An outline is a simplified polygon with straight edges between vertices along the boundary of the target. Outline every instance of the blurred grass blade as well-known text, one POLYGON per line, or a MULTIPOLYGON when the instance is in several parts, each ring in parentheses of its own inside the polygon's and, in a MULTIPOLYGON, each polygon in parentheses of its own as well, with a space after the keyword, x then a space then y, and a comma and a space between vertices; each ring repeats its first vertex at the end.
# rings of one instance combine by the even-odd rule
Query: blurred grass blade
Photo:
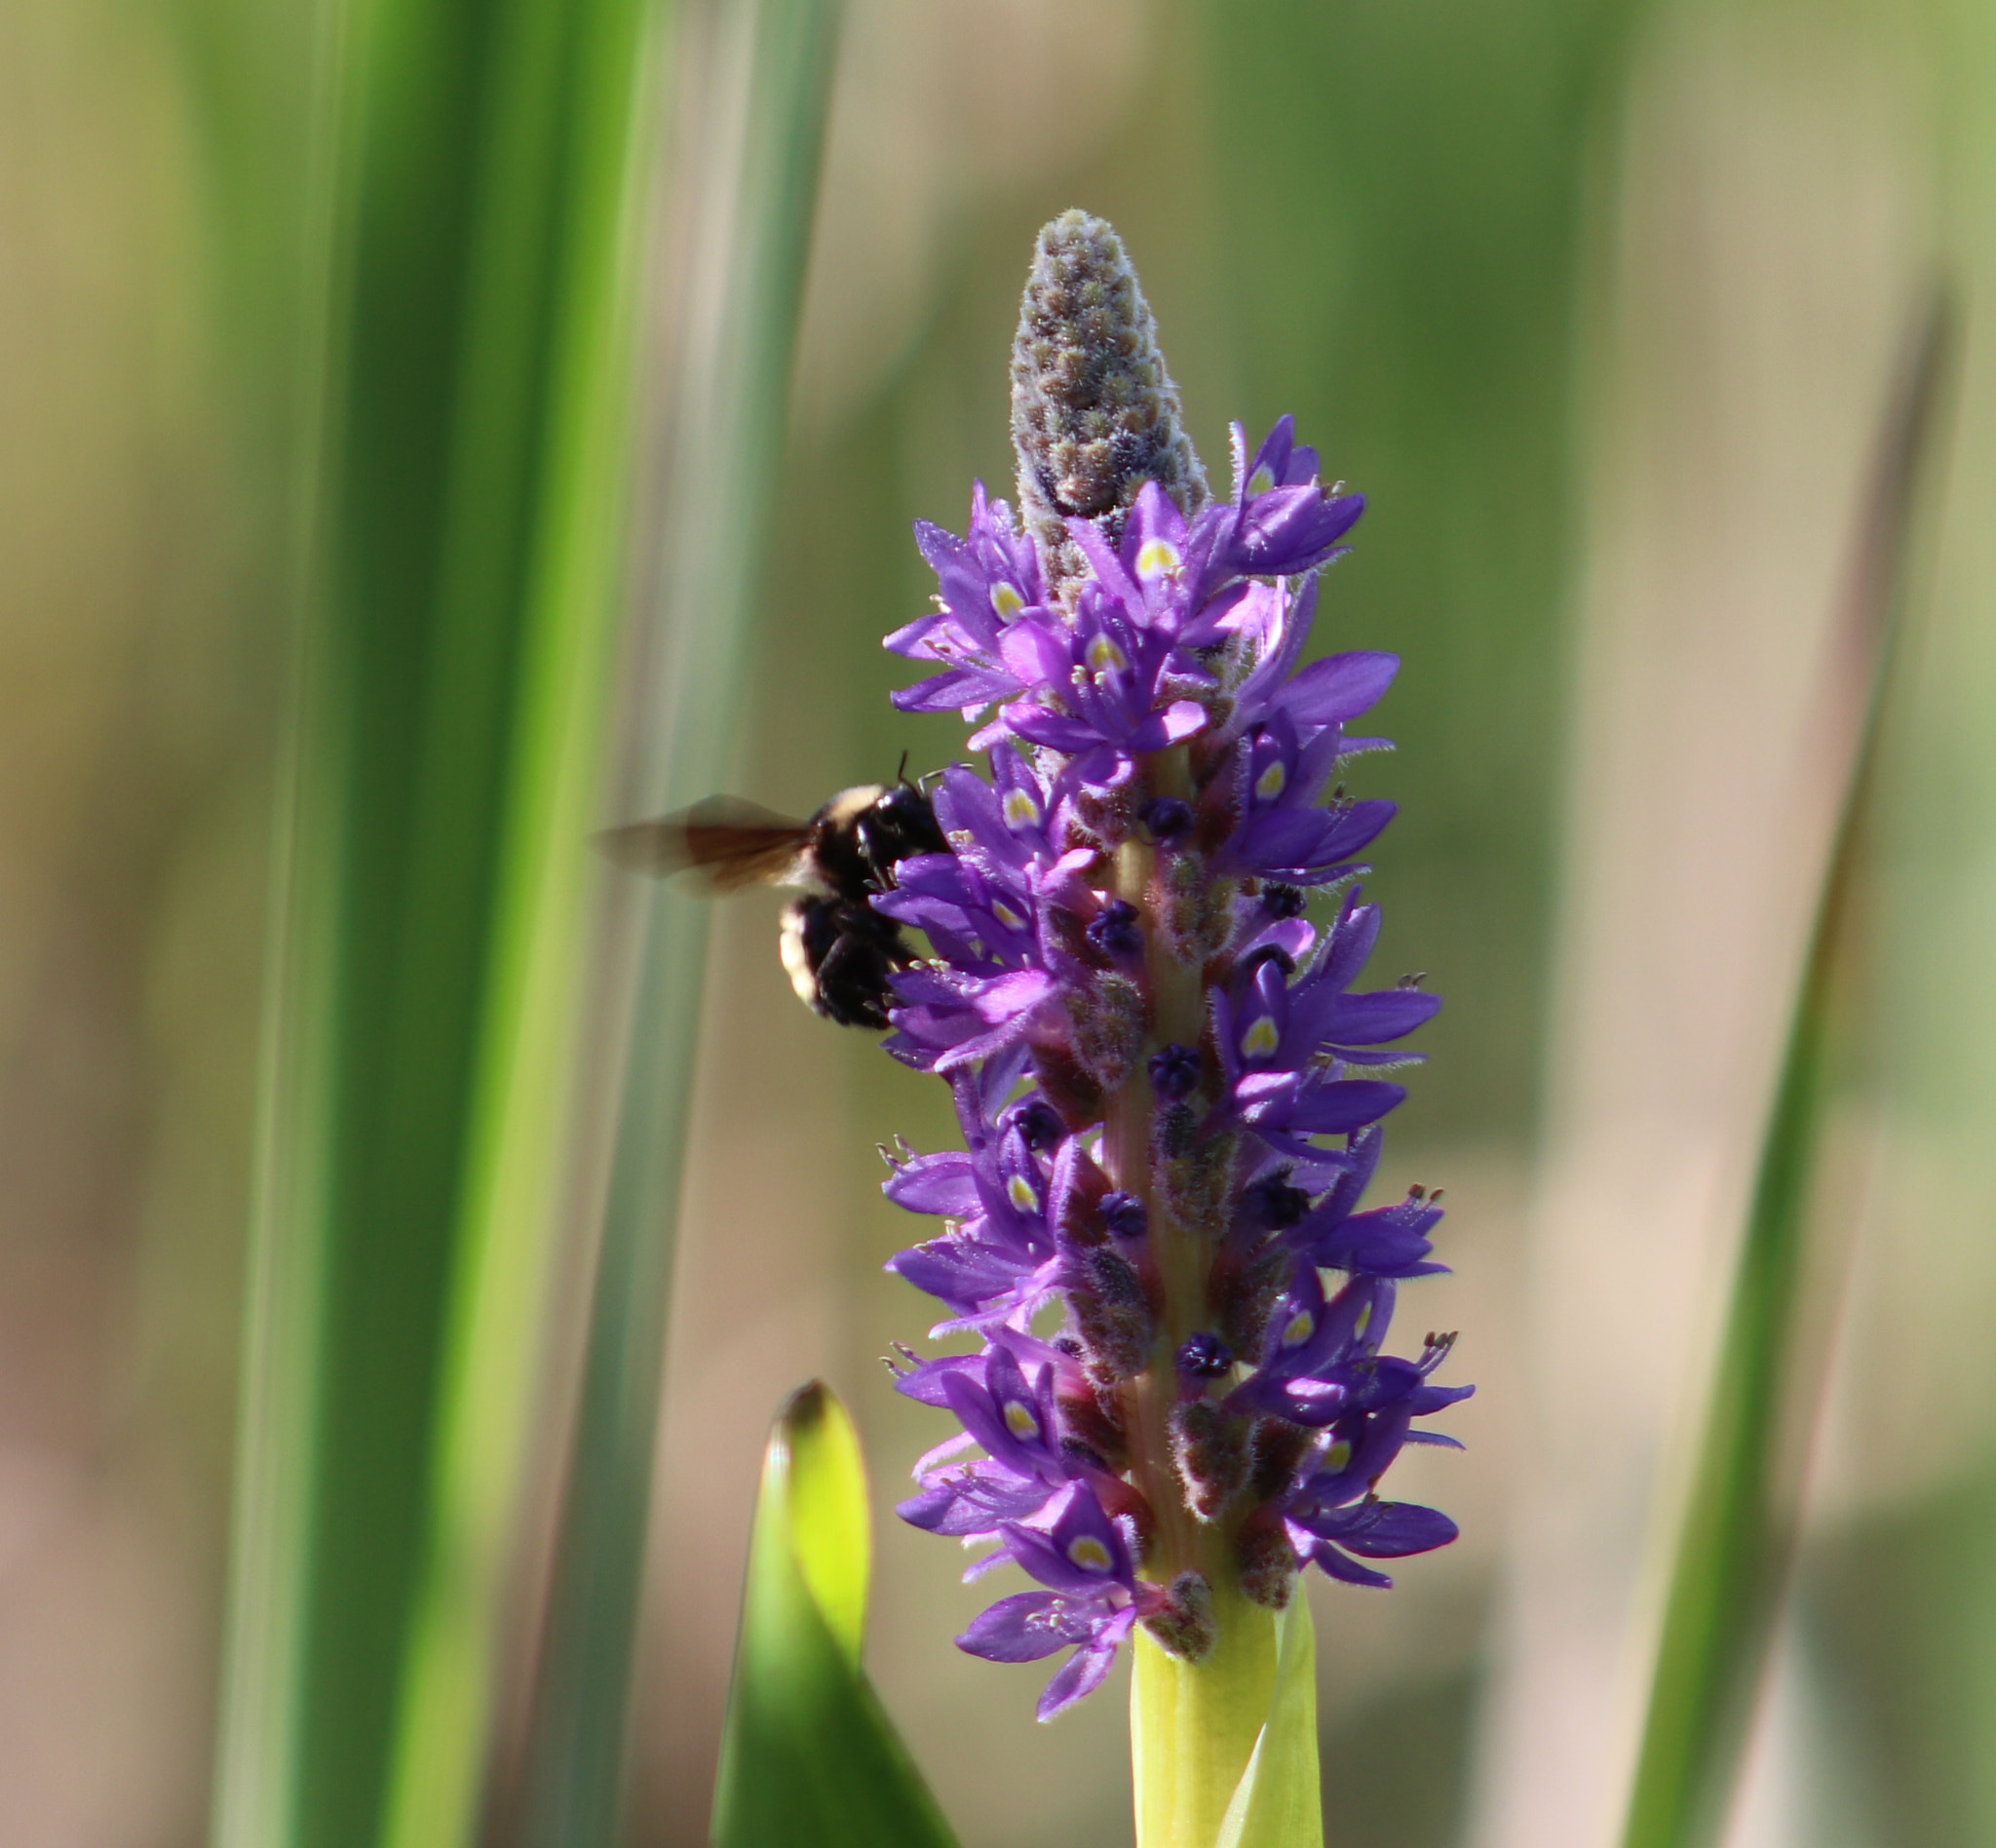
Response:
POLYGON ((1923 317, 1878 446, 1852 566, 1824 743, 1842 771, 1844 798, 1760 1157, 1670 1592, 1623 1848, 1709 1848, 1723 1829, 1793 1548, 1807 1444, 1826 1359, 1823 1340, 1809 1340, 1804 1307, 1841 1290, 1830 1253, 1813 1250, 1808 1199, 1828 1099, 1857 1059, 1863 839, 1876 787, 1876 733, 1890 667, 1906 540, 1948 357, 1948 315, 1938 295, 1923 317))
MULTIPOLYGON (((656 813, 714 792, 726 780, 775 500, 839 14, 836 0, 732 0, 722 7, 685 8, 679 41, 678 188, 689 222, 674 228, 688 268, 673 280, 680 323, 668 384, 654 631, 626 669, 628 745, 613 820, 656 813)), ((577 1409, 519 1798, 524 1848, 607 1848, 616 1840, 633 1642, 637 1634, 682 1154, 705 962, 709 907, 669 888, 646 887, 637 897, 647 915, 611 1151, 577 1409)))
POLYGON ((1278 1621, 1278 1668, 1273 1699, 1254 1750, 1222 1822, 1216 1848, 1322 1848, 1324 1834, 1317 1729, 1314 1625, 1303 1588, 1299 1586, 1278 1621))
POLYGON ((860 1661, 870 1544, 862 1461, 851 1418, 828 1389, 816 1381, 794 1395, 777 1421, 768 1448, 756 1512, 715 1801, 712 1838, 715 1848, 953 1848, 953 1836, 881 1707, 860 1661))
POLYGON ((323 427, 312 595, 306 620, 259 1222, 255 1237, 217 1838, 227 1848, 349 1848, 388 1840, 440 1848, 471 1838, 481 1800, 495 1675, 497 1607, 544 1367, 541 1310, 566 1172, 589 878, 584 841, 598 813, 622 557, 633 189, 652 0, 357 0, 341 14, 327 205, 323 427))

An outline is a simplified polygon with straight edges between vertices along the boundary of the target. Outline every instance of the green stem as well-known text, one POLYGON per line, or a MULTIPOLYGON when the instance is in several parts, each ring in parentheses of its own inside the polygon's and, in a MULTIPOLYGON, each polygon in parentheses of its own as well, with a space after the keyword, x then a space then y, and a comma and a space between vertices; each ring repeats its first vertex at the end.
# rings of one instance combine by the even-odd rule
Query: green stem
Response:
MULTIPOLYGON (((1204 969, 1181 962, 1156 922, 1158 857, 1154 848, 1132 838, 1117 854, 1115 890, 1142 915, 1152 1021, 1135 1069, 1107 1104, 1104 1161, 1111 1181, 1146 1202, 1151 1245, 1167 1292, 1149 1366, 1121 1389, 1125 1427, 1131 1438, 1132 1479, 1156 1516, 1156 1529, 1143 1574, 1163 1584, 1187 1571, 1199 1572, 1211 1588, 1218 1641, 1198 1663, 1171 1655, 1139 1630, 1134 1650, 1132 1725, 1138 1848, 1213 1848, 1271 1708, 1277 1677, 1277 1613, 1241 1596, 1234 1558, 1236 1521, 1202 1522, 1191 1513, 1172 1462, 1170 1417, 1178 1396, 1176 1356, 1185 1339, 1208 1323, 1207 1288, 1212 1253, 1204 1235, 1180 1223, 1153 1174, 1152 1136, 1157 1101, 1147 1074, 1148 1055, 1166 1044, 1199 1045, 1205 1024, 1204 969)), ((1181 748, 1146 760, 1142 797, 1192 795, 1189 754, 1181 748)))
POLYGON ((1140 1632, 1134 1649, 1132 1701, 1132 1729, 1137 1848, 1216 1848, 1224 1821, 1271 1709, 1277 1676, 1277 1613, 1216 1581, 1213 1599, 1219 1638, 1211 1652, 1196 1664, 1171 1655, 1140 1632))

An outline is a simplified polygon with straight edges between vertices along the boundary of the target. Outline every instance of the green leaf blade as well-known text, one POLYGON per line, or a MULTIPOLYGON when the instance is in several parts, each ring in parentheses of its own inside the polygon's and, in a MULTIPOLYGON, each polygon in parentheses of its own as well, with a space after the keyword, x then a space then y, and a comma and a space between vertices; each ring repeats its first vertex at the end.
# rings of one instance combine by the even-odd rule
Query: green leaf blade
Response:
POLYGON ((1808 1327, 1811 1304, 1840 1294, 1847 1260, 1811 1223, 1820 1146, 1838 1081, 1862 1062, 1862 907, 1866 837, 1877 799, 1879 720, 1893 665, 1896 602, 1918 482, 1950 357, 1948 302, 1937 293, 1917 327, 1900 387, 1885 415, 1867 497, 1861 510, 1842 624, 1842 695, 1829 701, 1823 741, 1840 762, 1842 801, 1799 985, 1734 1275, 1688 1506, 1677 1540, 1644 1730, 1622 1848, 1708 1848, 1722 1836, 1796 1541, 1809 1420, 1823 1387, 1825 1345, 1808 1327))
POLYGON ((860 1665, 868 1544, 864 1482, 857 1439, 843 1405, 819 1382, 794 1395, 773 1429, 756 1511, 736 1666, 717 1783, 712 1833, 713 1848, 783 1848, 802 1841, 836 1848, 956 1848, 954 1838, 860 1665))
POLYGON ((1248 1762, 1223 1818, 1216 1848, 1322 1848, 1324 1837, 1317 1725, 1314 1623, 1303 1589, 1299 1585, 1278 1621, 1278 1655, 1276 1682, 1266 1718, 1248 1762))

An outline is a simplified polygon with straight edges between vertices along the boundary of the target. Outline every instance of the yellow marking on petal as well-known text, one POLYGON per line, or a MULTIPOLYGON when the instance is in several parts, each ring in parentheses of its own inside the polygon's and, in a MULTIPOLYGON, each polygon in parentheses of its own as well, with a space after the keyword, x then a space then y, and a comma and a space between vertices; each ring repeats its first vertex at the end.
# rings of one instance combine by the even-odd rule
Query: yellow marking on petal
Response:
POLYGON ((1002 810, 1007 826, 1016 828, 1037 826, 1041 818, 1037 802, 1023 789, 1014 789, 1006 794, 1003 800, 1002 810))
POLYGON ((1353 1447, 1348 1441, 1340 1440, 1331 1445, 1325 1456, 1325 1463, 1330 1473, 1340 1473, 1347 1468, 1351 1460, 1353 1447))
POLYGON ((1083 1535, 1070 1542, 1067 1550, 1070 1560, 1084 1570, 1106 1573, 1113 1569, 1113 1561, 1108 1550, 1101 1541, 1092 1536, 1083 1535))
POLYGON ((1023 1442, 1037 1439, 1040 1434, 1040 1424, 1033 1411, 1021 1402, 1007 1401, 1003 1410, 1004 1422, 1011 1435, 1023 1442))
POLYGON ((1280 1047, 1280 1035, 1272 1018, 1264 1016, 1256 1020, 1244 1036, 1242 1042, 1243 1056, 1248 1058, 1271 1057, 1280 1047))
POLYGON ((952 829, 947 832, 948 843, 955 852, 962 853, 976 846, 976 835, 971 829, 952 829))
POLYGON ((1022 1213, 1032 1213, 1038 1210, 1038 1198, 1030 1183, 1021 1175, 1014 1175, 1008 1183, 1008 1195, 1015 1208, 1022 1213))
POLYGON ((1272 471, 1265 461, 1255 468, 1247 484, 1247 493, 1250 496, 1257 496, 1270 490, 1276 485, 1272 471))
POLYGON ((1025 607, 1024 600, 1019 592, 1010 583, 1001 582, 993 586, 989 598, 1000 619, 1009 621, 1025 607))
POLYGON ((1359 1338, 1363 1338, 1367 1331, 1373 1315, 1373 1304, 1369 1301, 1363 1306, 1355 1326, 1355 1335, 1359 1338))
POLYGON ((1313 1313, 1306 1310, 1297 1314, 1289 1323, 1284 1332, 1282 1345, 1286 1348, 1293 1348, 1308 1342, 1314 1333, 1316 1325, 1313 1313))
POLYGON ((1107 635, 1098 635, 1090 641, 1086 655, 1088 666, 1096 673, 1112 670, 1121 671, 1128 666, 1127 659, 1116 643, 1107 635))
POLYGON ((992 908, 994 915, 1009 928, 1016 930, 1024 928, 1024 919, 1001 902, 994 902, 992 908))
POLYGON ((1282 761, 1278 759, 1270 763, 1257 780, 1254 787, 1257 796, 1263 800, 1273 800, 1283 791, 1286 781, 1286 771, 1282 761))
POLYGON ((1162 538, 1149 541, 1140 550, 1136 562, 1136 573, 1140 577, 1175 576, 1181 567, 1182 560, 1177 548, 1162 538))

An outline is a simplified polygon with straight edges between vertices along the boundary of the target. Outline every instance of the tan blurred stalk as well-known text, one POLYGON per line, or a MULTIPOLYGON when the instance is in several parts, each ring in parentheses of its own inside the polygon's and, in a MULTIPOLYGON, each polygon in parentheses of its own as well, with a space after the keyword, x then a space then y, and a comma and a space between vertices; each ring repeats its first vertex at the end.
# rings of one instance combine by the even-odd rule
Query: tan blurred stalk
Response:
POLYGON ((251 1098, 284 494, 278 429, 245 412, 271 350, 235 322, 204 188, 210 176, 177 18, 165 6, 27 0, 0 11, 0 1845, 16 1848, 168 1848, 203 1837, 251 1098))
MULTIPOLYGON (((1904 21, 1878 12, 1690 6, 1664 15, 1645 49, 1606 207, 1617 231, 1589 412, 1593 455, 1547 1125, 1531 1207, 1525 1296, 1530 1407, 1517 1468, 1505 1598, 1484 1714, 1479 1813, 1473 1839, 1484 1848, 1594 1848, 1617 1837, 1659 1617, 1656 1537, 1675 1532, 1691 1437, 1838 785, 1809 729, 1869 448, 1910 315, 1933 274, 1931 177, 1919 126, 1918 47, 1904 21)), ((1763 1773, 1750 1815, 1763 1839, 1791 1820, 1763 1773)))

